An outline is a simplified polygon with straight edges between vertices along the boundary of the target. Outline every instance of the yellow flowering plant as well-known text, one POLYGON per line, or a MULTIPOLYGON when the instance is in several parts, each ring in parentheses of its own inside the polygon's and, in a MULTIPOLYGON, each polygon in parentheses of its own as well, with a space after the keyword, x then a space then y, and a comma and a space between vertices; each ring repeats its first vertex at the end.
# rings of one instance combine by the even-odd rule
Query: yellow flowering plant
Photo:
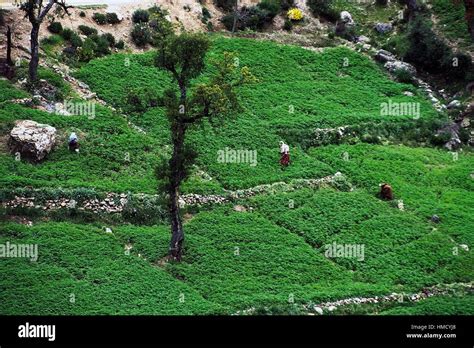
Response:
POLYGON ((301 10, 297 8, 291 8, 287 13, 288 18, 291 20, 298 21, 302 19, 303 19, 303 14, 301 10))

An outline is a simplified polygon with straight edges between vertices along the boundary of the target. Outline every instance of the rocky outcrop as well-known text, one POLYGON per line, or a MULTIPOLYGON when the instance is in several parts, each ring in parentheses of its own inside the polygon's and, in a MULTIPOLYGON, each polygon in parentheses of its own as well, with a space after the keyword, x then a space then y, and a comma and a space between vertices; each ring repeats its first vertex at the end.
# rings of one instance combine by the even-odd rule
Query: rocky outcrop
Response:
POLYGON ((374 27, 374 28, 377 32, 381 34, 385 34, 393 30, 393 27, 391 23, 376 23, 374 27))
POLYGON ((22 120, 16 122, 15 126, 10 133, 9 144, 10 151, 15 155, 19 154, 22 159, 27 159, 36 162, 43 160, 46 156, 54 147, 56 139, 56 128, 45 124, 40 124, 30 120, 22 120))

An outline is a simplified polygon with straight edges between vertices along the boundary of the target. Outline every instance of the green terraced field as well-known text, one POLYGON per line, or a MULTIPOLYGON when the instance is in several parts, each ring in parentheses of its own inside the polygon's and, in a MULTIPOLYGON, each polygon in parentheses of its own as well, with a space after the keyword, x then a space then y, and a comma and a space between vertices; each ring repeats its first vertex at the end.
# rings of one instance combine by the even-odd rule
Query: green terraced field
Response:
MULTIPOLYGON (((359 142, 307 148, 303 145, 314 129, 381 121, 402 122, 410 118, 380 116, 380 104, 388 100, 420 102, 422 119, 433 120, 441 117, 414 86, 394 82, 369 58, 344 48, 332 48, 318 54, 301 48, 245 39, 232 39, 215 36, 208 59, 229 50, 237 52, 242 65, 248 65, 260 81, 237 91, 243 108, 221 128, 215 130, 208 124, 190 133, 188 141, 198 149, 198 168, 209 174, 212 180, 194 174, 183 187, 185 193, 221 193, 225 189, 241 189, 290 179, 317 178, 342 172, 354 188, 349 192, 327 187, 261 195, 235 202, 247 208, 242 212, 234 211, 233 203, 193 210, 185 222, 186 241, 183 262, 167 264, 160 262, 168 252, 169 230, 168 225, 140 226, 97 217, 81 223, 68 217, 31 217, 34 226, 28 227, 14 222, 5 213, 0 225, 0 243, 36 243, 40 249, 37 263, 24 259, 0 259, 0 314, 230 314, 251 308, 276 307, 287 313, 302 305, 357 296, 385 295, 395 291, 418 291, 427 286, 474 281, 474 205, 473 154, 466 148, 456 161, 446 150, 390 144, 378 145, 359 142), (217 151, 225 148, 258 150, 258 165, 217 163, 217 151), (333 243, 365 245, 364 259, 325 257, 325 246, 333 243), (281 138, 290 142, 293 163, 284 171, 279 166, 278 142, 281 138), (377 195, 380 182, 389 182, 394 189, 395 201, 381 201, 377 195), (441 218, 439 225, 429 221, 434 213, 441 218), (405 97, 404 90, 415 93, 415 97, 405 97), (470 252, 460 248, 461 244, 470 245, 470 252), (124 248, 128 244, 133 246, 129 254, 124 248), (111 227, 113 234, 105 233, 105 227, 111 227)), ((162 108, 154 107, 142 113, 127 110, 126 91, 130 88, 141 88, 159 96, 170 82, 169 76, 152 66, 152 52, 139 55, 117 54, 92 61, 75 74, 101 98, 122 111, 117 113, 99 105, 94 120, 83 116, 60 116, 12 104, 8 100, 26 96, 4 81, 0 81, 0 129, 3 140, 16 119, 30 119, 58 127, 61 142, 44 162, 36 165, 15 161, 2 144, 0 155, 0 186, 6 191, 16 187, 93 188, 99 191, 156 193, 155 165, 170 150, 168 125, 162 108), (80 155, 68 152, 65 138, 73 130, 82 138, 80 155), (129 125, 129 121, 146 131, 142 134, 129 125)), ((472 296, 431 298, 420 302, 385 309, 380 314, 473 314, 472 296)))

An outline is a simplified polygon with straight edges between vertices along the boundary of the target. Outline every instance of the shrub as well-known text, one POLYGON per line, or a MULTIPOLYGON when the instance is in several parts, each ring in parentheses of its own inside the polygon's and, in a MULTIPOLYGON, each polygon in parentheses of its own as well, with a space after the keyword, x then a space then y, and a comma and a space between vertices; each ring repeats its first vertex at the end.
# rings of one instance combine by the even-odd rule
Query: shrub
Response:
POLYGON ((79 25, 79 27, 78 28, 81 33, 87 36, 93 35, 98 33, 98 31, 94 28, 84 25, 79 25))
POLYGON ((97 24, 102 25, 106 24, 107 23, 107 19, 106 15, 105 15, 101 13, 97 13, 97 12, 93 14, 92 18, 97 24))
POLYGON ((124 47, 125 45, 123 40, 119 40, 115 45, 116 48, 119 49, 124 49, 124 47))
POLYGON ((280 0, 280 6, 281 10, 287 11, 288 10, 293 7, 294 7, 294 0, 280 0))
POLYGON ((87 62, 94 58, 95 56, 95 51, 97 46, 95 42, 90 38, 86 38, 88 39, 84 40, 83 44, 80 50, 79 51, 79 60, 83 62, 87 62))
POLYGON ((108 43, 110 47, 114 47, 115 45, 115 37, 110 33, 106 33, 101 36, 102 37, 106 40, 107 40, 108 43))
POLYGON ((233 10, 233 9, 235 5, 235 0, 214 0, 215 5, 221 9, 228 12, 233 10))
POLYGON ((83 18, 86 17, 86 13, 83 11, 82 10, 79 14, 79 16, 83 18))
POLYGON ((116 24, 120 23, 120 21, 116 13, 114 12, 112 13, 106 13, 106 17, 107 23, 112 24, 116 24))
POLYGON ((416 16, 410 23, 407 37, 409 44, 407 51, 404 57, 405 60, 429 72, 434 73, 441 72, 443 69, 447 60, 451 55, 451 49, 445 44, 443 40, 439 39, 431 29, 427 21, 420 16, 416 16))
POLYGON ((310 9, 314 15, 321 16, 327 18, 328 20, 335 21, 338 19, 339 15, 338 11, 336 10, 332 7, 332 0, 307 0, 307 5, 310 9))
POLYGON ((442 146, 448 142, 451 138, 451 134, 448 132, 441 132, 443 133, 439 133, 432 136, 430 140, 433 145, 438 146, 442 146))
POLYGON ((388 0, 376 0, 376 4, 382 6, 386 6, 388 2, 388 0))
POLYGON ((132 18, 133 23, 147 23, 149 20, 149 12, 146 10, 140 9, 138 9, 133 13, 132 18))
POLYGON ((409 83, 413 81, 411 73, 408 70, 404 69, 397 69, 393 74, 397 80, 398 81, 404 83, 409 83))
POLYGON ((468 73, 473 67, 472 60, 470 56, 466 54, 461 52, 448 57, 444 63, 444 65, 446 68, 446 75, 455 79, 459 79, 461 80, 465 78, 468 73))
POLYGON ((202 10, 202 22, 206 24, 211 17, 211 15, 209 11, 206 7, 203 7, 202 10))
MULTIPOLYGON (((248 28, 254 30, 259 30, 265 27, 269 22, 270 24, 275 16, 275 14, 272 9, 266 9, 267 5, 260 5, 249 7, 242 7, 237 13, 236 30, 243 30, 248 28)), ((228 31, 232 29, 234 22, 234 13, 231 13, 224 16, 221 21, 228 31)))
POLYGON ((287 31, 291 31, 293 27, 293 22, 289 19, 285 19, 284 26, 283 24, 283 29, 287 31))
POLYGON ((280 9, 280 5, 279 1, 275 0, 264 0, 257 5, 261 10, 264 10, 268 12, 268 15, 272 17, 272 19, 279 13, 280 9))
POLYGON ((150 43, 152 38, 151 37, 151 33, 149 28, 147 25, 139 24, 135 24, 132 30, 131 34, 133 42, 139 47, 143 47, 150 43))
POLYGON ((59 34, 61 33, 63 29, 61 23, 59 22, 52 22, 47 28, 50 32, 55 34, 59 34))
POLYGON ((70 39, 71 46, 74 47, 81 47, 83 43, 82 39, 80 37, 77 33, 73 33, 70 39))
POLYGON ((41 44, 44 45, 50 45, 54 46, 59 44, 62 43, 62 39, 60 35, 55 34, 41 40, 41 44))
POLYGON ((64 40, 69 41, 70 41, 72 36, 74 33, 74 31, 68 28, 66 28, 61 32, 61 36, 62 36, 64 40))
POLYGON ((91 38, 95 41, 96 45, 95 51, 95 55, 99 57, 104 56, 110 54, 110 50, 109 47, 110 45, 108 39, 104 36, 106 35, 103 35, 91 38))

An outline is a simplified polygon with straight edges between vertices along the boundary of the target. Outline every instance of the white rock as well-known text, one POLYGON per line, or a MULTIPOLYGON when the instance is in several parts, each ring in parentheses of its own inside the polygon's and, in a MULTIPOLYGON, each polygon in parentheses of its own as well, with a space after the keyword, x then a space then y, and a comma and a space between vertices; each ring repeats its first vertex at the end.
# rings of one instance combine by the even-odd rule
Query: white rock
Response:
POLYGON ((321 307, 315 306, 314 309, 318 314, 322 315, 323 313, 323 309, 321 307))
POLYGON ((22 120, 16 122, 15 126, 10 133, 10 137, 9 141, 10 149, 13 153, 19 152, 23 158, 23 156, 34 160, 35 161, 41 161, 54 147, 56 139, 56 128, 45 124, 40 124, 30 120, 22 120))

